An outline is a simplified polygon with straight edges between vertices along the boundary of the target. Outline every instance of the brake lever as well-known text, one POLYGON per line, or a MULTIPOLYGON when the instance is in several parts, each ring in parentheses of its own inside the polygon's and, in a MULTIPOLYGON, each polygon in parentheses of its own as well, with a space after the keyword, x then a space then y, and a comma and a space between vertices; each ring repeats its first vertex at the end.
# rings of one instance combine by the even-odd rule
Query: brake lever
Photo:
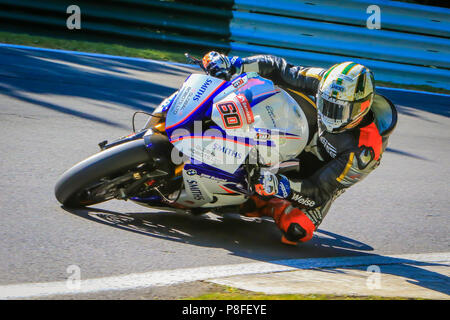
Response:
POLYGON ((202 61, 190 55, 188 54, 190 53, 186 53, 184 54, 188 61, 188 63, 196 65, 198 65, 207 75, 208 73, 204 66, 203 65, 202 61))

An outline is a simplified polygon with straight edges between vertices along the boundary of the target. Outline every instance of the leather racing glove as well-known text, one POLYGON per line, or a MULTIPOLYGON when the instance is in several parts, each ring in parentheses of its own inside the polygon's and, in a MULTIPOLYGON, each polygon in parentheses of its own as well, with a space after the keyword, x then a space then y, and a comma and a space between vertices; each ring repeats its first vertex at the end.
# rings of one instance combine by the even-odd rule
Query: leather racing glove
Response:
POLYGON ((307 193, 303 192, 304 187, 302 182, 296 182, 289 180, 286 176, 279 174, 274 174, 269 171, 264 171, 260 173, 259 181, 254 185, 254 189, 257 194, 265 200, 269 200, 271 198, 278 198, 287 200, 292 202, 294 206, 307 209, 317 207, 316 203, 307 193))
POLYGON ((283 175, 274 174, 269 171, 261 171, 259 181, 255 186, 255 192, 262 197, 265 198, 270 197, 268 198, 275 197, 285 199, 287 199, 291 192, 290 188, 290 184, 288 178, 283 175))

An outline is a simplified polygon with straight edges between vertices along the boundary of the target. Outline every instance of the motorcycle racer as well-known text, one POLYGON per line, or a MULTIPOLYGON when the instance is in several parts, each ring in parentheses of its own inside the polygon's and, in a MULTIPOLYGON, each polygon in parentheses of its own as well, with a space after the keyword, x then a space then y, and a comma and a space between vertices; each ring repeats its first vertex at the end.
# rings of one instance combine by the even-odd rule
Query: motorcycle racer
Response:
POLYGON ((286 175, 262 172, 254 188, 257 195, 242 207, 242 212, 249 216, 271 216, 282 232, 282 243, 293 244, 310 240, 329 210, 333 201, 348 188, 363 179, 379 166, 382 155, 387 146, 388 138, 396 126, 397 114, 395 107, 387 98, 375 93, 375 83, 373 74, 366 66, 353 62, 338 63, 327 69, 292 65, 282 58, 270 55, 259 55, 245 58, 229 57, 214 51, 205 55, 202 61, 204 67, 210 75, 229 80, 232 76, 245 72, 256 72, 287 91, 297 101, 304 99, 310 101, 315 100, 315 110, 304 110, 310 126, 309 144, 299 156, 300 164, 300 173, 286 175))

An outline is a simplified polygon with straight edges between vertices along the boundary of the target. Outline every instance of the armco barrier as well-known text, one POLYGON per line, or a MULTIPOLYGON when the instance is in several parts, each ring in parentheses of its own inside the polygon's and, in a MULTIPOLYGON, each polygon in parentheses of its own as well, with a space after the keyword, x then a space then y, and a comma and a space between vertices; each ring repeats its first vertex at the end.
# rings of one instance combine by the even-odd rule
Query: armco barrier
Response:
POLYGON ((0 23, 7 23, 31 30, 44 27, 47 33, 58 32, 69 38, 73 35, 88 35, 101 40, 105 36, 119 43, 124 41, 150 47, 155 43, 166 43, 184 47, 188 50, 193 47, 206 51, 214 49, 234 55, 275 54, 284 57, 293 63, 311 66, 327 67, 335 63, 350 60, 365 64, 375 72, 376 79, 406 84, 427 85, 450 89, 450 9, 383 0, 275 0, 167 0, 92 0, 0 0, 0 23), (75 4, 81 8, 83 29, 69 33, 66 28, 67 6, 75 4), (381 9, 381 30, 369 29, 365 26, 369 15, 367 8, 374 5, 381 9))
POLYGON ((450 10, 446 9, 391 1, 371 0, 336 1, 322 0, 297 1, 293 0, 280 0, 276 1, 264 0, 236 0, 230 25, 231 54, 242 55, 258 53, 274 54, 284 57, 293 63, 326 67, 338 62, 353 60, 366 65, 374 71, 376 79, 407 84, 428 85, 450 89, 450 10), (380 8, 381 18, 381 29, 369 29, 366 24, 369 16, 366 9, 373 4, 380 8))
MULTIPOLYGON (((29 0, 0 0, 0 20, 27 26, 31 31, 36 27, 44 27, 49 33, 66 30, 66 20, 69 15, 66 12, 67 7, 74 4, 80 6, 82 19, 82 27, 78 34, 96 35, 101 39, 102 35, 107 35, 118 42, 125 40, 129 42, 134 40, 138 45, 150 40, 180 45, 201 47, 207 49, 212 48, 224 50, 229 50, 229 20, 231 16, 231 3, 218 0, 212 0, 208 6, 200 3, 185 1, 131 0, 98 0, 94 1, 80 0, 45 0, 41 1, 29 0)), ((77 32, 67 33, 69 38, 77 32)))
POLYGON ((365 27, 368 15, 366 13, 367 8, 372 5, 378 5, 382 12, 382 29, 394 30, 438 36, 449 37, 450 20, 449 13, 449 9, 437 7, 426 6, 387 0, 310 0, 306 1, 294 0, 235 0, 234 10, 243 10, 268 14, 324 21, 340 24, 347 24, 365 27))

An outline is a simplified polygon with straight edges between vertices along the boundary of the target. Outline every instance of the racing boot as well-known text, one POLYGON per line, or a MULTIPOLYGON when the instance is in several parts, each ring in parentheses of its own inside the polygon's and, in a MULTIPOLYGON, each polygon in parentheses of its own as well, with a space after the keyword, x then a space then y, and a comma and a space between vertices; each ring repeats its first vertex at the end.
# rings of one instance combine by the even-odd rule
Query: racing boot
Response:
MULTIPOLYGON (((299 241, 302 242, 307 242, 312 238, 315 227, 313 223, 304 212, 297 208, 293 207, 289 201, 277 198, 273 198, 267 201, 266 201, 256 196, 251 198, 253 201, 253 210, 246 213, 245 215, 249 217, 260 217, 265 216, 272 217, 283 234, 281 240, 283 243, 291 245, 297 245, 299 241)), ((248 208, 251 207, 247 204, 248 208)))
POLYGON ((264 200, 257 196, 252 196, 246 203, 242 204, 240 208, 240 212, 241 214, 246 216, 247 217, 263 217, 265 212, 261 209, 268 205, 269 201, 264 200))

